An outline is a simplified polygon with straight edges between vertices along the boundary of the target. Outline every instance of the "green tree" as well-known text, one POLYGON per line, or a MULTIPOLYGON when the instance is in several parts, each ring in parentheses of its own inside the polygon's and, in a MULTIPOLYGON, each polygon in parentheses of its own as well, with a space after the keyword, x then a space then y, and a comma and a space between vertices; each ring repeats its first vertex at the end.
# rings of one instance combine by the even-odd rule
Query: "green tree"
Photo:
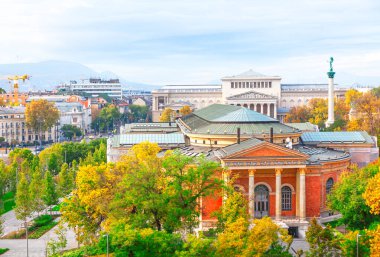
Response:
POLYGON ((50 158, 48 160, 48 170, 54 174, 55 175, 56 175, 59 169, 60 164, 59 163, 58 157, 56 153, 52 153, 50 156, 50 158))
POLYGON ((332 228, 328 225, 324 228, 318 224, 315 218, 311 220, 310 225, 306 233, 306 240, 309 244, 310 248, 309 252, 307 252, 306 256, 315 257, 337 257, 341 256, 341 241, 336 237, 332 228))
POLYGON ((42 191, 41 183, 42 177, 39 171, 34 171, 32 177, 29 187, 29 193, 31 202, 32 210, 38 213, 39 213, 44 210, 45 206, 42 197, 43 189, 42 191))
POLYGON ((67 237, 66 239, 67 230, 63 223, 61 222, 59 222, 56 231, 55 229, 55 233, 57 237, 54 241, 54 239, 50 239, 48 242, 47 247, 47 252, 48 256, 53 256, 57 254, 64 249, 67 245, 67 237))
POLYGON ((330 208, 339 212, 342 214, 342 222, 347 225, 348 228, 353 230, 366 228, 374 221, 379 220, 378 216, 370 213, 370 207, 367 206, 363 197, 363 193, 365 192, 368 182, 368 180, 378 173, 379 169, 378 164, 371 164, 364 168, 360 169, 355 168, 352 172, 346 172, 341 175, 340 180, 336 183, 328 197, 328 204, 330 208))
POLYGON ((30 128, 39 133, 39 137, 40 145, 42 145, 42 134, 55 125, 59 118, 59 113, 58 109, 54 105, 54 103, 51 103, 46 100, 41 99, 39 100, 34 100, 26 105, 25 115, 26 125, 30 128))
POLYGON ((43 182, 43 193, 42 198, 47 207, 48 206, 59 204, 58 203, 58 195, 56 191, 56 186, 52 176, 49 170, 48 169, 45 173, 45 176, 43 182))
POLYGON ((59 195, 63 197, 70 193, 73 188, 73 178, 70 176, 67 163, 65 163, 61 166, 61 170, 58 176, 58 189, 59 195))
POLYGON ((32 206, 32 200, 30 196, 29 188, 28 184, 29 184, 26 178, 25 174, 21 174, 21 177, 17 187, 16 199, 15 201, 16 203, 15 212, 17 219, 26 221, 26 220, 31 214, 33 210, 32 206))
POLYGON ((61 130, 63 133, 64 137, 69 138, 67 139, 72 140, 73 137, 78 137, 82 136, 82 132, 81 129, 76 126, 68 124, 64 124, 66 125, 62 126, 61 130))
POLYGON ((115 105, 111 104, 109 104, 101 110, 98 117, 92 122, 92 128, 96 130, 100 130, 104 132, 106 131, 110 131, 114 130, 115 126, 119 123, 121 115, 118 109, 115 105))
POLYGON ((149 108, 148 106, 130 105, 128 106, 129 112, 127 112, 124 118, 124 121, 129 122, 141 122, 142 120, 146 120, 146 119, 148 115, 149 108))

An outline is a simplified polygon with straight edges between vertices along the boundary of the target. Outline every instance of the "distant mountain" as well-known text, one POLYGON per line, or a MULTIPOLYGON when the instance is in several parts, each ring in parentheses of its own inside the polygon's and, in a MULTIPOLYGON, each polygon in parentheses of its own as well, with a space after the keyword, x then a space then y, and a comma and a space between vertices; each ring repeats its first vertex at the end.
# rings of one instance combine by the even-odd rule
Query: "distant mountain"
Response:
POLYGON ((157 86, 134 82, 129 82, 114 73, 110 71, 100 72, 100 73, 86 66, 79 63, 63 61, 43 61, 45 62, 31 63, 5 64, 0 64, 0 86, 6 90, 9 90, 10 86, 9 82, 3 77, 7 75, 20 75, 27 74, 31 76, 30 80, 20 85, 20 91, 27 91, 50 90, 63 83, 67 83, 71 80, 76 80, 87 79, 91 77, 98 77, 104 79, 119 78, 122 84, 123 88, 130 89, 136 89, 151 90, 158 87, 157 86))

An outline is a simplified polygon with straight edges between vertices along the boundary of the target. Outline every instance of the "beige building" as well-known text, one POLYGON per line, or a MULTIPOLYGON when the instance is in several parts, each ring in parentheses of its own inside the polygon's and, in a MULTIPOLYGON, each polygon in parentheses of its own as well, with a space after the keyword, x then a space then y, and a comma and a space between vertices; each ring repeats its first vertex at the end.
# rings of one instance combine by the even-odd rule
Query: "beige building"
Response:
MULTIPOLYGON (((307 104, 310 99, 315 98, 328 98, 328 84, 282 84, 280 76, 268 76, 250 70, 239 75, 223 77, 220 84, 212 85, 168 85, 152 92, 153 101, 152 110, 153 121, 158 121, 161 114, 165 107, 179 103, 188 102, 193 105, 194 109, 200 109, 215 103, 242 106, 282 121, 285 115, 291 107, 307 104)), ((335 88, 335 97, 344 97, 347 88, 335 88)))
MULTIPOLYGON (((0 137, 3 137, 7 143, 11 144, 28 143, 32 143, 39 140, 39 134, 30 129, 26 126, 25 117, 25 107, 0 107, 0 137)), ((42 141, 56 141, 56 137, 57 133, 56 127, 54 126, 44 133, 42 137, 42 141)))

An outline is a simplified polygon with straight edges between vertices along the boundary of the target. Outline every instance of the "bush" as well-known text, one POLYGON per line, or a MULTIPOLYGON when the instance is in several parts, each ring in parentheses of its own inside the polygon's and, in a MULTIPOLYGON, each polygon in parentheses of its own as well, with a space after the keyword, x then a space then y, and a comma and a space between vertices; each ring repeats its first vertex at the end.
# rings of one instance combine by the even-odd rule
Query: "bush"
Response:
POLYGON ((43 235, 48 231, 58 224, 57 222, 53 221, 48 224, 37 228, 30 234, 29 238, 32 239, 37 239, 41 237, 43 235))
POLYGON ((30 228, 35 227, 41 227, 46 225, 52 222, 53 221, 53 217, 50 215, 42 215, 34 219, 34 223, 32 227, 30 228))

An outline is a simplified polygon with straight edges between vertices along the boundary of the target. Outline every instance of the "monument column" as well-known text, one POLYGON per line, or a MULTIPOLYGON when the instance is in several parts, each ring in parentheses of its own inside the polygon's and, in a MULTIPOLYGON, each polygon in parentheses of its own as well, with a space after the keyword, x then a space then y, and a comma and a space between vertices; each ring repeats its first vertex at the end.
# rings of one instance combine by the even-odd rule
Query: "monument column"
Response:
POLYGON ((255 202, 254 189, 254 177, 255 171, 254 169, 250 169, 249 172, 249 214, 252 219, 254 218, 254 206, 255 202))
POLYGON ((277 168, 275 169, 276 175, 276 192, 275 215, 276 220, 281 220, 281 174, 283 170, 282 168, 277 168))
POLYGON ((326 127, 328 127, 334 123, 335 122, 334 113, 334 79, 335 73, 333 70, 332 64, 334 60, 333 57, 330 57, 330 70, 331 71, 327 72, 328 78, 328 119, 326 122, 326 127))
POLYGON ((300 218, 301 220, 305 220, 306 216, 306 187, 305 178, 306 168, 303 168, 299 169, 299 186, 300 190, 299 195, 300 196, 299 205, 300 218))

